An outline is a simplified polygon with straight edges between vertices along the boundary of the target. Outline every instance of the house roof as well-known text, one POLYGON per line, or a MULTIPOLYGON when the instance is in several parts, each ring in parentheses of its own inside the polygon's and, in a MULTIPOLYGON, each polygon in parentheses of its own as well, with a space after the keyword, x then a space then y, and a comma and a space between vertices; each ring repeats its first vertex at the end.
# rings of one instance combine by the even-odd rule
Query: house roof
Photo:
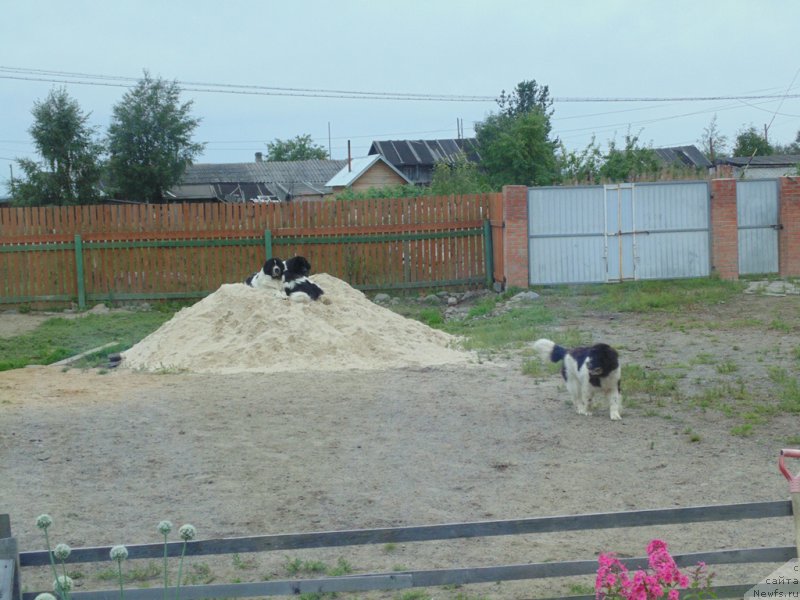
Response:
POLYGON ((244 163, 201 163, 190 165, 185 172, 180 185, 170 190, 172 195, 179 198, 189 193, 201 190, 198 186, 209 185, 218 199, 222 201, 241 201, 270 196, 282 200, 302 196, 327 194, 331 191, 325 183, 347 164, 347 160, 324 160, 314 159, 301 161, 259 161, 244 163))
POLYGON ((412 183, 410 179, 397 169, 380 154, 376 154, 366 157, 360 157, 351 159, 349 167, 345 159, 345 164, 340 171, 329 180, 326 184, 329 188, 340 187, 349 187, 376 163, 381 162, 393 171, 407 183, 412 183))
POLYGON ((388 162, 397 167, 416 165, 434 166, 439 161, 446 160, 463 151, 471 161, 480 161, 477 145, 475 138, 462 138, 460 139, 420 140, 399 140, 373 141, 368 152, 369 155, 380 154, 384 156, 388 162))
POLYGON ((684 146, 660 148, 653 149, 661 160, 669 164, 677 164, 683 166, 699 168, 710 168, 714 166, 700 150, 693 145, 684 146))
POLYGON ((769 156, 737 157, 724 158, 717 160, 717 164, 724 164, 739 167, 744 167, 749 165, 749 167, 788 167, 796 165, 800 162, 800 155, 773 155, 769 156))

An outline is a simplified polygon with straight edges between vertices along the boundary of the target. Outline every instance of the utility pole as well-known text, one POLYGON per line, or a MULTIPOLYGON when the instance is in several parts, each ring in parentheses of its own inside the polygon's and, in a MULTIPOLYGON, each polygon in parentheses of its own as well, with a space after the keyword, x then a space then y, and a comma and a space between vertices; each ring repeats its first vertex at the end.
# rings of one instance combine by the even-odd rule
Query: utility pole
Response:
POLYGON ((329 150, 328 157, 330 161, 332 157, 331 148, 331 129, 330 122, 328 122, 328 134, 329 150))

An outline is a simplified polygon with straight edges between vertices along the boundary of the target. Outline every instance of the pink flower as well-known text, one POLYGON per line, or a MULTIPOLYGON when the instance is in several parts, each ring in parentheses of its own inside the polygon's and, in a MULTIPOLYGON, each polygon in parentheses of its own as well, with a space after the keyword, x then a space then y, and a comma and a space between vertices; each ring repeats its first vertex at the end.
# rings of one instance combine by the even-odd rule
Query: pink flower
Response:
POLYGON ((658 551, 658 552, 662 551, 667 552, 667 544, 663 541, 658 539, 654 539, 648 544, 646 552, 650 555, 658 551))

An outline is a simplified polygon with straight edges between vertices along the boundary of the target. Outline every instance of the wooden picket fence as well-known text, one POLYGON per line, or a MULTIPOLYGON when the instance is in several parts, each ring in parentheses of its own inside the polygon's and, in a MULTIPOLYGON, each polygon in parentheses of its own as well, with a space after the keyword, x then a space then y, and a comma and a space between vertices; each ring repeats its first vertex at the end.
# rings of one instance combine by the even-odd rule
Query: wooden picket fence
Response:
POLYGON ((502 219, 489 213, 502 211, 502 194, 458 196, 262 204, 142 204, 7 208, 0 209, 0 303, 42 305, 75 302, 127 301, 203 297, 225 283, 239 282, 258 269, 266 258, 302 255, 310 259, 314 273, 328 273, 364 290, 427 288, 492 284, 495 258, 503 256, 492 244, 492 231, 502 219))
MULTIPOLYGON (((633 527, 784 517, 792 516, 792 503, 787 501, 749 503, 547 517, 407 527, 269 535, 249 537, 192 541, 187 543, 186 556, 221 555, 375 544, 401 543, 633 527)), ((190 600, 335 592, 355 592, 554 578, 594 574, 598 566, 596 557, 584 560, 362 574, 311 579, 274 580, 250 583, 213 584, 180 587, 180 598, 190 600)), ((33 600, 39 592, 27 590, 17 568, 50 565, 49 551, 18 551, 8 515, 0 515, 0 575, 5 571, 6 579, 0 578, 0 596, 5 600, 33 600), (6 588, 4 596, 2 586, 4 580, 6 588)), ((680 568, 691 567, 702 561, 712 567, 727 564, 765 563, 782 564, 798 556, 796 546, 779 546, 711 551, 672 555, 680 568)), ((73 548, 68 563, 108 562, 110 547, 73 548)), ((158 559, 164 556, 165 544, 128 545, 128 559, 158 559)), ((119 597, 119 589, 94 591, 73 591, 71 600, 114 600, 119 597)), ((718 597, 740 597, 757 582, 744 582, 712 588, 718 597)), ((163 588, 125 590, 126 600, 160 600, 163 596, 163 588)), ((625 558, 626 567, 634 569, 647 567, 647 557, 625 558)), ((171 542, 165 546, 169 557, 181 556, 183 542, 171 542)), ((570 600, 592 600, 595 596, 571 596, 570 600)), ((758 535, 749 535, 748 539, 758 539, 758 535)))

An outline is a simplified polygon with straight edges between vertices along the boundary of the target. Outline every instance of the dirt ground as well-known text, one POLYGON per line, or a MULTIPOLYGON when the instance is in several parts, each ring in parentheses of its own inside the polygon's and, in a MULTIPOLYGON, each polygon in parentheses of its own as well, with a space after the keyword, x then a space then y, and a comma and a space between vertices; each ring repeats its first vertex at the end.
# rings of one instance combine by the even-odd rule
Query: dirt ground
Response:
MULTIPOLYGON (((196 525, 199 539, 281 533, 430 524, 787 499, 789 487, 776 468, 779 450, 800 437, 798 415, 774 417, 755 426, 747 437, 730 434, 741 419, 716 410, 703 411, 691 403, 636 398, 615 423, 602 406, 590 418, 574 414, 558 376, 535 378, 522 374, 524 351, 484 364, 388 371, 346 371, 327 374, 231 375, 151 374, 118 369, 107 373, 42 367, 0 373, 0 512, 9 514, 22 551, 44 547, 34 519, 43 512, 54 518, 50 539, 76 547, 159 542, 156 524, 163 519, 196 525)), ((624 529, 278 553, 237 557, 198 557, 189 568, 193 583, 286 579, 289 560, 348 562, 356 573, 590 559, 605 551, 640 557, 649 539, 662 537, 674 553, 793 544, 793 531, 789 518, 694 525, 624 529)), ((561 328, 585 331, 620 348, 625 388, 625 363, 661 373, 682 364, 681 393, 690 396, 726 383, 754 390, 769 385, 769 369, 777 366, 799 375, 800 296, 743 294, 729 303, 681 315, 575 314, 561 328)), ((523 581, 429 590, 434 598, 532 598, 574 592, 570 585, 592 586, 591 576, 562 581, 523 581)), ((719 584, 760 580, 777 565, 717 569, 719 584)), ((40 315, 0 315, 0 336, 23 330, 40 315)), ((78 590, 114 587, 79 566, 78 590)), ((44 589, 48 575, 23 571, 23 582, 28 590, 44 589)), ((357 596, 399 598, 398 592, 357 596)))

